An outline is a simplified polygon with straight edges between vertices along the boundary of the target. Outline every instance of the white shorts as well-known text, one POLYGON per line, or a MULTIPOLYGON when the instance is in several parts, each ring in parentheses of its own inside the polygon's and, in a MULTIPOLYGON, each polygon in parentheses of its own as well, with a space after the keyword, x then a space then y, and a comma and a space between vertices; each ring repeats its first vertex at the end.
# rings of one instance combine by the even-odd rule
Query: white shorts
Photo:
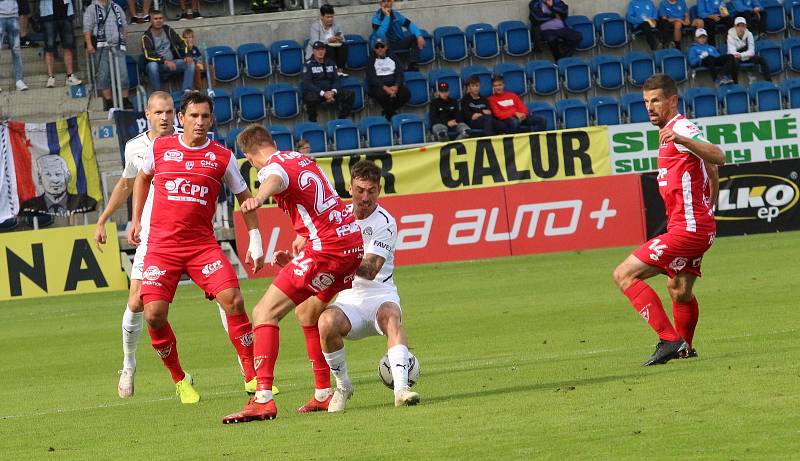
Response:
POLYGON ((351 329, 345 338, 349 340, 358 340, 370 336, 383 336, 384 332, 380 328, 377 321, 377 312, 381 305, 387 302, 395 303, 400 308, 400 303, 399 296, 395 293, 384 293, 369 294, 365 296, 348 296, 348 293, 344 292, 346 296, 341 296, 334 301, 330 306, 339 308, 347 317, 351 325, 351 329))
POLYGON ((144 264, 144 258, 146 254, 147 250, 147 244, 143 241, 136 249, 130 280, 143 280, 144 264))

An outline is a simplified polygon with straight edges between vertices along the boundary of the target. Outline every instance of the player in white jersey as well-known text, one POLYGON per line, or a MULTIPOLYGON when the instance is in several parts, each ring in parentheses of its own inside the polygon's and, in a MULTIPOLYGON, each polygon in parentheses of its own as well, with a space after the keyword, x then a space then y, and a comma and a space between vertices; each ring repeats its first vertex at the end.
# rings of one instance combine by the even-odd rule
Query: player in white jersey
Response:
POLYGON ((371 161, 361 160, 352 167, 350 191, 353 198, 352 206, 357 222, 361 228, 364 242, 364 257, 356 273, 352 288, 342 291, 321 315, 318 322, 323 353, 336 380, 336 389, 328 407, 329 412, 344 411, 347 400, 353 395, 353 386, 348 375, 343 339, 356 340, 366 337, 382 335, 387 337, 388 354, 394 383, 395 406, 414 405, 420 401, 419 394, 409 389, 407 367, 409 355, 406 335, 402 325, 402 314, 398 292, 393 280, 395 246, 397 239, 397 226, 394 218, 378 204, 377 199, 381 189, 381 169, 371 161))

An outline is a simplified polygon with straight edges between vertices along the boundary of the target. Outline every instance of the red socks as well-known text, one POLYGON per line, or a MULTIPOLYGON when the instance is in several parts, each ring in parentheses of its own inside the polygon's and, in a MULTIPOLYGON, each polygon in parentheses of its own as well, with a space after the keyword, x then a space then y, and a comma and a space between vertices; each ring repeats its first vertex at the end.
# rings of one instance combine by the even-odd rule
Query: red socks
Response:
POLYGON ((680 337, 670 322, 665 312, 660 299, 654 290, 642 280, 637 280, 624 291, 625 296, 628 297, 636 311, 648 322, 651 327, 658 335, 660 339, 668 341, 677 341, 680 337))
POLYGON ((226 315, 227 319, 229 337, 240 359, 245 379, 248 382, 256 376, 253 361, 253 341, 252 326, 249 320, 247 313, 226 315))
POLYGON ((681 303, 673 302, 673 316, 676 329, 678 333, 689 345, 691 347, 694 333, 699 317, 699 312, 698 303, 696 297, 692 297, 691 301, 687 303, 681 303))
POLYGON ((148 324, 148 329, 151 339, 152 346, 162 360, 164 364, 168 369, 174 382, 177 383, 183 379, 185 375, 182 369, 179 361, 178 352, 175 335, 168 322, 161 329, 153 330, 148 324))
POLYGON ((257 390, 262 391, 271 391, 274 379, 274 370, 279 348, 279 329, 278 325, 262 324, 256 326, 253 330, 254 341, 253 343, 254 365, 257 378, 257 390))
POLYGON ((326 389, 330 387, 330 369, 325 359, 322 351, 318 326, 315 325, 311 326, 302 326, 303 331, 305 338, 307 353, 312 366, 315 382, 315 389, 326 389))

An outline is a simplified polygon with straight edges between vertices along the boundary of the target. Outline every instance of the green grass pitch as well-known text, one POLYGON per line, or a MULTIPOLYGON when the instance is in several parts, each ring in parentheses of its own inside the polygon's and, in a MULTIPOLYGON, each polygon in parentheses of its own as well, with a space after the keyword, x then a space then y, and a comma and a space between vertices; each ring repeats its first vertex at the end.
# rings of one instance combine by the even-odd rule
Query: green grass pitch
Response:
MULTIPOLYGON (((300 329, 292 315, 283 320, 281 348, 277 371, 279 417, 274 421, 222 426, 220 417, 241 407, 246 400, 233 349, 220 325, 217 310, 194 286, 180 287, 170 318, 178 338, 182 364, 195 378, 202 400, 198 405, 180 405, 167 372, 150 347, 146 331, 140 344, 135 397, 123 401, 116 396, 117 371, 121 364, 120 321, 126 298, 125 292, 0 303, 0 459, 136 459, 303 459, 462 460, 466 459, 763 460, 798 459, 800 451, 799 281, 800 232, 718 239, 703 263, 705 275, 696 286, 701 312, 695 343, 701 357, 644 369, 640 364, 652 351, 656 338, 613 285, 610 272, 631 250, 623 248, 398 268, 396 274, 412 350, 421 362, 422 375, 416 388, 423 398, 420 406, 394 409, 391 392, 379 382, 375 368, 386 347, 382 337, 347 343, 349 366, 357 389, 346 413, 299 415, 293 411, 311 396, 313 383, 300 329)), ((266 287, 265 280, 243 283, 246 302, 250 308, 266 287)), ((665 277, 651 281, 665 300, 665 277)))

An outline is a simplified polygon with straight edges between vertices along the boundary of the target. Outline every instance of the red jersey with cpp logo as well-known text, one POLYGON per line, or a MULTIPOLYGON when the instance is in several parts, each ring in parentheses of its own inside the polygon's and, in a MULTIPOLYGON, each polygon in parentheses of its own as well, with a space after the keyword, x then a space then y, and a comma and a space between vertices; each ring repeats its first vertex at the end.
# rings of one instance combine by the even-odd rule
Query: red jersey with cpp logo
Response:
MULTIPOLYGON (((716 232, 716 227, 710 195, 710 184, 704 162, 683 145, 672 142, 660 144, 658 156, 658 181, 659 191, 665 203, 668 220, 667 231, 693 235, 705 235, 716 232)), ((703 142, 707 142, 698 127, 679 113, 666 126, 678 134, 703 142)))
POLYGON ((247 189, 247 185, 238 169, 234 155, 223 146, 210 140, 200 147, 189 147, 183 142, 181 133, 155 139, 143 162, 142 171, 154 175, 153 186, 154 195, 148 242, 149 248, 188 246, 200 244, 216 244, 212 221, 217 208, 217 202, 222 186, 226 185, 235 195, 247 189))
POLYGON ((265 166, 258 173, 259 180, 263 182, 271 175, 280 176, 285 189, 274 197, 279 207, 291 217, 295 231, 308 240, 307 247, 317 252, 330 252, 360 248, 363 244, 360 229, 351 211, 340 198, 328 179, 313 159, 297 152, 289 151, 279 151, 272 155, 265 166))

